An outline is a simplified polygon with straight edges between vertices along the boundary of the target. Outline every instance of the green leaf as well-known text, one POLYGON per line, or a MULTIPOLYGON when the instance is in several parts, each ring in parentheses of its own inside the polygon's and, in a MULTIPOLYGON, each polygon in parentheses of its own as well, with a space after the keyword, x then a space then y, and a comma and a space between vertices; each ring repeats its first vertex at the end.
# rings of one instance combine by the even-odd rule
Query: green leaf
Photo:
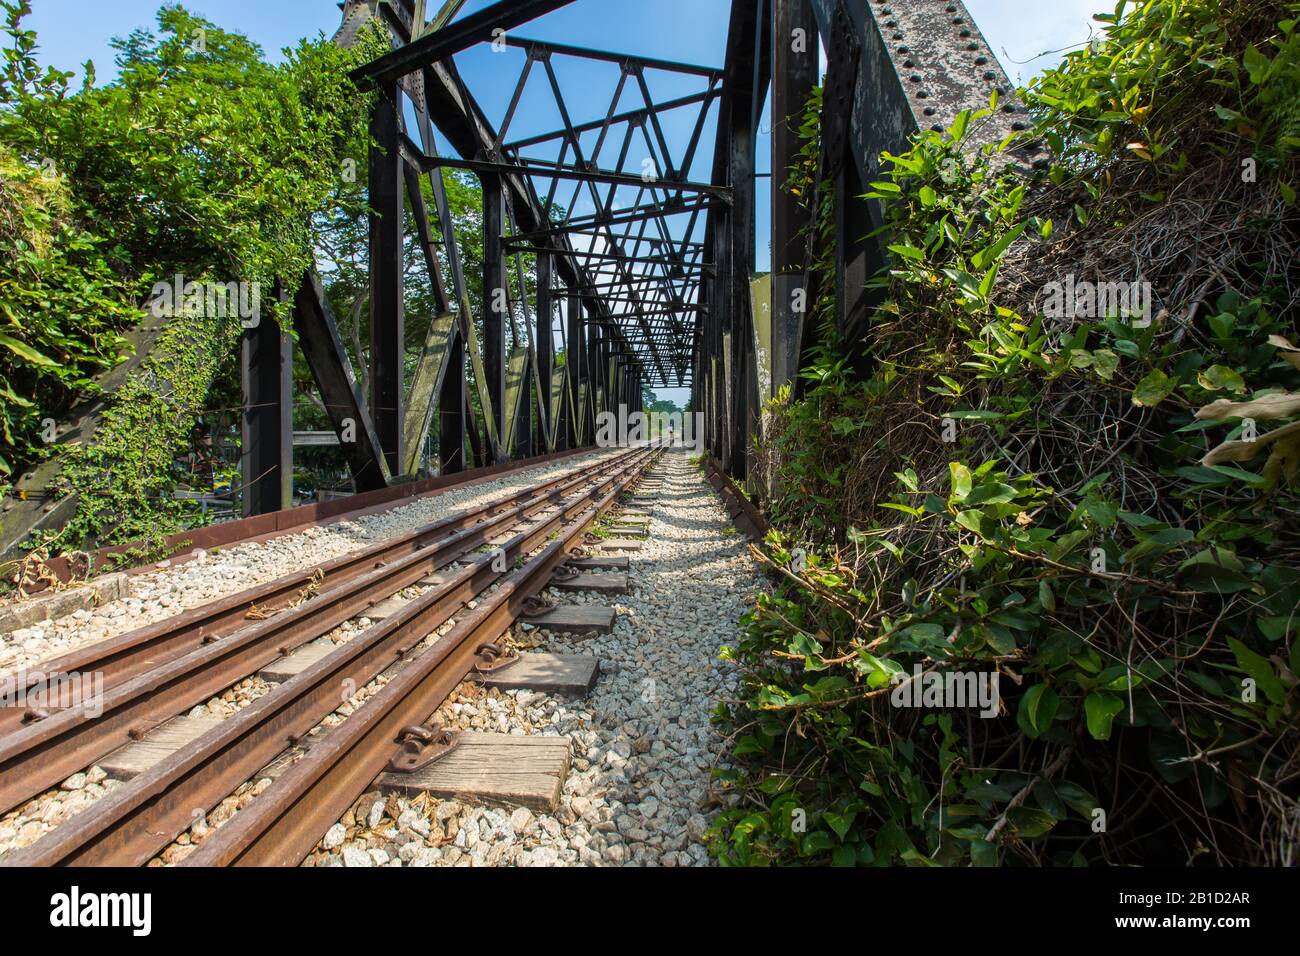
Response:
POLYGON ((888 249, 905 258, 918 261, 924 259, 924 251, 913 246, 907 245, 894 244, 888 246, 888 249))
POLYGON ((1257 686, 1273 704, 1282 704, 1286 696, 1285 691, 1272 665, 1268 660, 1252 651, 1236 638, 1229 638, 1227 642, 1233 652, 1239 667, 1255 680, 1257 686))
POLYGON ((1044 611, 1050 614, 1055 612, 1056 608, 1056 600, 1053 590, 1049 581, 1045 579, 1040 581, 1039 586, 1039 602, 1044 611))
POLYGON ((1031 738, 1037 738, 1051 726, 1059 707, 1059 697, 1053 689, 1043 682, 1033 686, 1022 696, 1018 713, 1018 722, 1022 728, 1031 738))
POLYGON ((61 367, 59 363, 49 358, 34 348, 21 341, 0 333, 0 345, 4 345, 11 351, 28 362, 39 366, 56 368, 61 367))
POLYGON ((996 867, 998 862, 998 853, 996 844, 982 839, 971 841, 970 848, 972 865, 976 867, 996 867))
POLYGON ((956 521, 958 525, 971 531, 982 538, 987 537, 983 525, 983 517, 982 513, 977 511, 968 510, 962 511, 956 516, 956 521))
POLYGON ((1196 591, 1206 593, 1229 594, 1251 589, 1255 583, 1243 571, 1240 562, 1221 549, 1206 549, 1183 562, 1179 569, 1184 586, 1196 591))
POLYGON ((1266 57, 1252 44, 1248 44, 1243 55, 1243 64, 1247 70, 1251 83, 1255 85, 1262 85, 1267 78, 1273 63, 1266 57))
POLYGON ((1119 357, 1115 352, 1108 349, 1098 349, 1093 354, 1093 369, 1104 381, 1111 381, 1119 367, 1119 357))
POLYGON ((1011 243, 1021 235, 1028 225, 1028 221, 1022 222, 995 243, 975 254, 971 261, 976 268, 983 270, 1002 256, 1011 243))
POLYGON ((971 110, 963 110, 957 114, 948 132, 954 142, 958 142, 962 140, 965 134, 971 118, 971 110))
POLYGON ((987 482, 979 485, 965 498, 965 504, 971 506, 987 504, 1003 504, 1013 502, 1017 497, 1017 490, 1011 486, 1000 482, 987 482))
POLYGON ((1002 413, 986 410, 959 410, 950 412, 945 416, 958 421, 966 420, 977 421, 991 421, 1000 420, 1006 416, 1002 413))
POLYGON ((816 830, 805 835, 801 843, 801 853, 805 856, 810 856, 820 852, 825 852, 833 847, 834 843, 830 834, 823 830, 816 830))
POLYGON ((1177 383, 1162 371, 1154 369, 1138 384, 1133 394, 1132 400, 1134 404, 1145 407, 1154 407, 1170 395, 1174 389, 1177 383))
POLYGON ((1056 825, 1057 821, 1055 817, 1043 810, 1021 806, 1013 808, 1007 811, 1007 819, 1016 836, 1026 839, 1030 839, 1042 836, 1048 832, 1056 825))
POLYGON ((1091 818, 1092 812, 1098 805, 1096 798, 1082 787, 1067 781, 1062 781, 1055 784, 1056 793, 1065 803, 1085 818, 1091 818))
POLYGON ((972 477, 968 468, 961 463, 953 462, 950 465, 950 480, 952 492, 952 498, 958 501, 963 501, 970 494, 972 487, 972 477))
POLYGON ((846 837, 857 814, 856 810, 842 813, 825 812, 822 818, 841 841, 846 837))
POLYGON ((1227 391, 1238 393, 1245 391, 1246 386, 1243 377, 1232 369, 1222 365, 1215 365, 1198 374, 1198 384, 1208 391, 1227 391))
POLYGON ((1094 739, 1106 741, 1110 738, 1113 720, 1124 708, 1123 700, 1108 693, 1092 693, 1085 700, 1086 721, 1089 732, 1094 739))

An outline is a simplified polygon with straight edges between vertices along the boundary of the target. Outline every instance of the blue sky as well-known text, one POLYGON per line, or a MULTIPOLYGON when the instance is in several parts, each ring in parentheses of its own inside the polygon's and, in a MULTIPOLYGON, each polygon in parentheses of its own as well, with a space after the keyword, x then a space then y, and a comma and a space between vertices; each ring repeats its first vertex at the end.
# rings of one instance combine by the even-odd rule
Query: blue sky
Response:
MULTIPOLYGON (((520 32, 575 43, 694 61, 714 62, 726 23, 727 0, 579 0, 571 8, 557 12, 520 32)), ((1090 13, 1111 6, 1103 0, 968 0, 967 7, 1013 78, 1027 79, 1057 57, 1035 58, 1041 52, 1084 42, 1088 35, 1090 13)), ((93 58, 102 74, 111 70, 110 37, 128 34, 133 28, 151 26, 160 0, 32 0, 33 13, 27 22, 40 33, 45 61, 69 70, 87 58, 93 58)), ((185 5, 227 28, 240 29, 273 53, 305 36, 334 32, 340 18, 335 0, 193 0, 185 5)), ((487 0, 472 0, 467 11, 487 6, 487 0)))
MULTIPOLYGON (((521 36, 711 66, 722 64, 730 0, 577 0, 572 4, 516 31, 521 36)), ((1062 51, 1083 44, 1095 27, 1089 14, 1111 4, 1106 0, 966 0, 969 11, 1013 80, 1022 83, 1059 60, 1062 51)), ((94 60, 101 83, 114 74, 111 38, 152 26, 161 0, 32 0, 33 12, 26 25, 38 33, 41 61, 62 69, 75 70, 87 59, 94 60)), ((303 37, 334 33, 341 17, 335 0, 190 0, 184 5, 225 28, 240 31, 259 43, 273 60, 303 37)), ((524 60, 518 49, 499 55, 481 46, 457 57, 457 63, 490 118, 497 122, 504 115, 524 60)), ((553 61, 575 123, 604 117, 618 78, 617 65, 589 64, 563 57, 553 61)), ((542 73, 535 71, 507 139, 559 129, 562 125, 542 73)), ((646 77, 656 100, 696 92, 698 80, 651 72, 646 77)), ((686 140, 694 111, 684 110, 664 120, 670 144, 686 140)), ((767 227, 768 179, 759 179, 760 236, 767 227)), ((711 150, 703 143, 695 167, 697 178, 707 179, 711 150)), ((768 171, 765 136, 758 142, 759 171, 768 171)), ((767 269, 767 243, 760 243, 758 267, 767 269)), ((491 0, 469 0, 466 13, 487 6, 491 0)), ((684 402, 685 392, 671 389, 663 395, 684 402)), ((630 89, 621 101, 624 108, 635 106, 630 89)), ((534 156, 547 157, 545 149, 531 151, 534 156)))

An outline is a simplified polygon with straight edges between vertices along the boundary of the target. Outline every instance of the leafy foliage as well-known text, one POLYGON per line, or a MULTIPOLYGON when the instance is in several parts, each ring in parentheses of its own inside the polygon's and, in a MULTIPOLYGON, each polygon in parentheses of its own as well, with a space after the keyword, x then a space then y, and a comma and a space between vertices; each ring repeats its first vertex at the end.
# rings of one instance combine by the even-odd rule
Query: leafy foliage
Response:
MULTIPOLYGON (((122 343, 117 332, 133 323, 136 315, 125 304, 125 286, 103 259, 107 244, 87 228, 66 183, 53 162, 25 163, 7 146, 0 144, 0 244, 10 268, 0 282, 0 473, 0 481, 12 474, 15 467, 43 456, 48 432, 43 423, 63 410, 74 395, 91 390, 91 376, 115 363, 122 343)), ((5 3, 7 28, 14 45, 5 51, 0 78, 0 117, 26 100, 38 97, 57 99, 66 95, 67 76, 53 70, 42 73, 32 59, 36 36, 18 26, 23 7, 5 3)))
POLYGON ((830 342, 797 401, 781 396, 765 453, 776 529, 760 553, 780 575, 778 588, 759 599, 731 656, 746 667, 747 699, 719 709, 742 767, 720 772, 738 796, 714 828, 723 863, 830 862, 840 865, 938 865, 1285 862, 1300 825, 1294 783, 1300 764, 1296 690, 1300 668, 1300 571, 1296 489, 1300 364, 1290 338, 1295 312, 1294 84, 1300 68, 1292 5, 1177 0, 1116 9, 1100 42, 1070 57, 1026 93, 1054 161, 1040 177, 1012 166, 997 148, 969 145, 984 112, 961 116, 945 134, 921 133, 866 198, 882 203, 893 264, 879 282, 889 294, 861 343, 830 342), (1154 317, 1121 305, 1086 316, 1049 316, 1044 291, 1069 273, 1098 282, 1149 280, 1160 307, 1154 317), (997 674, 1002 711, 991 720, 955 706, 901 707, 894 694, 921 675, 997 674), (838 355, 860 343, 877 363, 867 380, 854 378, 838 355))
MULTIPOLYGON (((357 94, 346 73, 384 47, 375 30, 349 51, 320 38, 300 43, 279 66, 268 64, 256 44, 173 5, 161 8, 157 33, 139 31, 115 43, 121 75, 112 83, 94 87, 92 68, 83 89, 69 94, 66 74, 41 73, 32 60, 35 38, 20 26, 27 3, 4 3, 13 48, 6 51, 0 140, 24 171, 17 184, 54 169, 60 198, 41 201, 31 186, 15 194, 16 221, 26 223, 29 267, 3 294, 13 338, 58 364, 45 366, 34 353, 18 352, 28 379, 44 375, 49 385, 27 385, 22 434, 6 435, 0 450, 16 461, 33 458, 31 424, 88 395, 88 375, 117 361, 118 331, 129 325, 154 284, 180 274, 190 281, 246 282, 260 288, 266 321, 287 319, 287 305, 272 294, 278 279, 294 284, 313 262, 317 226, 338 208, 364 209, 364 199, 342 174, 348 158, 364 170, 368 101, 357 94), (87 278, 75 295, 66 291, 79 272, 87 278)), ((106 413, 93 445, 71 450, 64 491, 79 495, 78 513, 60 540, 72 546, 86 538, 127 540, 142 531, 174 530, 180 517, 171 498, 173 460, 222 367, 230 367, 242 328, 238 316, 215 320, 177 321, 106 413)))

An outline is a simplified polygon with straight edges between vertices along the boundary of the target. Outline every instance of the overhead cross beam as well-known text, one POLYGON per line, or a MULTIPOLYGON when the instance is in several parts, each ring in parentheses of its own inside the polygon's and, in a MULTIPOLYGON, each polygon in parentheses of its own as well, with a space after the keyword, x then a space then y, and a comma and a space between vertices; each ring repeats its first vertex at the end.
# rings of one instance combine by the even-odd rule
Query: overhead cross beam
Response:
POLYGON ((394 82, 425 67, 439 62, 482 42, 490 41, 514 28, 567 5, 574 0, 500 0, 486 8, 405 45, 352 72, 349 76, 364 91, 394 82))

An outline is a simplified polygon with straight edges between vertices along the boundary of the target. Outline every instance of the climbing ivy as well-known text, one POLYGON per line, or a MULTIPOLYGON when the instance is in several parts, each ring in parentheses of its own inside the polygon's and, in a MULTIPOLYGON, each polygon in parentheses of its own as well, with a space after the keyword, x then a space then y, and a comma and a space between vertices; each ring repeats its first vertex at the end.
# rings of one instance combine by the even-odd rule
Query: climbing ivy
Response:
MULTIPOLYGON (((273 295, 277 279, 295 283, 313 263, 318 232, 333 211, 365 209, 355 170, 365 170, 368 103, 348 79, 349 70, 387 48, 380 31, 371 28, 352 49, 339 49, 323 37, 301 42, 279 65, 269 64, 257 44, 174 5, 159 10, 157 32, 141 30, 114 42, 120 75, 112 82, 96 87, 92 66, 82 89, 69 93, 66 74, 38 70, 33 59, 35 37, 20 26, 29 4, 4 2, 11 40, 0 108, 0 143, 27 171, 54 170, 66 202, 66 218, 82 231, 52 237, 50 247, 84 271, 98 297, 72 303, 44 294, 52 276, 46 271, 4 298, 18 304, 2 312, 23 344, 18 359, 46 368, 32 351, 51 338, 51 325, 62 337, 46 355, 60 390, 46 398, 38 392, 22 396, 37 406, 48 399, 56 411, 89 396, 88 374, 116 362, 120 340, 101 331, 122 329, 129 309, 137 316, 158 282, 242 282, 260 291, 264 321, 287 321, 288 306, 273 295)), ((173 465, 219 371, 237 349, 242 317, 188 315, 171 320, 147 363, 117 393, 92 442, 70 449, 59 492, 78 495, 78 513, 56 544, 72 548, 88 537, 110 542, 175 528, 180 515, 172 499, 173 465)), ((0 452, 16 466, 34 458, 30 436, 4 435, 0 452)), ((18 204, 29 219, 35 204, 19 196, 18 204)), ((24 422, 48 413, 38 406, 26 411, 24 422)))

